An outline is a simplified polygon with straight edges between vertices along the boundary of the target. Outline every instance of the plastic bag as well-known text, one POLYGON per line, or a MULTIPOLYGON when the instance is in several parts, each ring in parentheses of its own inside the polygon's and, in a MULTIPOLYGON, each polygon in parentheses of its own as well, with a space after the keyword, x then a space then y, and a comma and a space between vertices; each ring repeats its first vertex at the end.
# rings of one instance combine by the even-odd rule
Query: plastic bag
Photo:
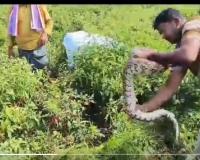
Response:
POLYGON ((114 46, 112 45, 116 43, 113 39, 95 34, 93 35, 88 33, 84 31, 78 31, 76 32, 71 32, 66 34, 63 41, 63 44, 66 50, 67 56, 68 67, 71 69, 73 69, 75 65, 74 62, 74 55, 81 49, 87 46, 98 45, 102 45, 110 48, 114 46))

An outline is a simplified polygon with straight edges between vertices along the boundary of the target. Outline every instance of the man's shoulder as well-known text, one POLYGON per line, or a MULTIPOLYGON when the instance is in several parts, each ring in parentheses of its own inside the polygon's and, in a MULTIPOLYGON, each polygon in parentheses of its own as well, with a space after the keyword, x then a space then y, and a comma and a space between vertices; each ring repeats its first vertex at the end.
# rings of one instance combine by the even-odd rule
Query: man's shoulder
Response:
POLYGON ((191 18, 184 24, 182 31, 182 34, 183 36, 186 32, 191 31, 200 32, 200 16, 196 16, 191 18))
POLYGON ((194 16, 190 18, 189 18, 188 22, 191 21, 196 20, 200 20, 200 16, 194 16))

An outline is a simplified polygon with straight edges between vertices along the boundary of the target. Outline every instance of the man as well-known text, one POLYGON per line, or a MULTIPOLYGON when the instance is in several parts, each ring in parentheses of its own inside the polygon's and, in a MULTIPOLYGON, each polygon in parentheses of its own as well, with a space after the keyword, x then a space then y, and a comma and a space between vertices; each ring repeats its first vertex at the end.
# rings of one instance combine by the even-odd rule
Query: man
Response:
POLYGON ((164 10, 155 18, 154 25, 154 29, 157 29, 164 39, 177 46, 176 50, 173 52, 162 54, 155 53, 154 51, 143 51, 135 55, 135 57, 148 59, 159 63, 167 67, 171 67, 172 69, 171 74, 165 86, 161 88, 155 96, 147 102, 141 105, 137 105, 136 109, 146 112, 150 112, 155 110, 162 106, 166 102, 170 99, 177 90, 181 83, 188 69, 196 76, 200 76, 200 54, 199 56, 200 48, 200 18, 197 17, 189 21, 186 20, 177 10, 169 8, 169 9, 164 10))
POLYGON ((13 50, 13 46, 17 44, 19 52, 19 57, 25 57, 29 63, 33 66, 33 69, 41 69, 45 67, 48 63, 47 50, 46 45, 48 41, 49 37, 52 33, 53 23, 52 19, 49 14, 45 5, 13 5, 10 12, 9 23, 8 33, 9 35, 9 39, 8 54, 9 58, 13 57, 14 55, 13 50))

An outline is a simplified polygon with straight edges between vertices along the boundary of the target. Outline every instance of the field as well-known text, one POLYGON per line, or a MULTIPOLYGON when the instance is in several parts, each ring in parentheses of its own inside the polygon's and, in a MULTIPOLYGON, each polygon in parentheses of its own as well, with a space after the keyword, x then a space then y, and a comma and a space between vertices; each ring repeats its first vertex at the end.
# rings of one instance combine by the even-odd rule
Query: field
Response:
MULTIPOLYGON (((189 72, 179 90, 173 97, 171 101, 167 104, 166 109, 174 113, 179 123, 180 131, 180 136, 179 143, 174 143, 174 137, 171 123, 165 119, 155 123, 150 123, 142 122, 129 118, 127 114, 123 112, 124 105, 123 96, 123 70, 127 62, 131 50, 136 47, 143 47, 152 48, 162 52, 174 50, 174 46, 163 40, 157 32, 153 30, 152 23, 155 16, 163 9, 170 7, 178 9, 188 18, 199 15, 200 11, 199 6, 189 5, 48 5, 48 9, 54 21, 54 27, 53 34, 48 45, 50 63, 51 75, 47 74, 47 70, 42 70, 37 73, 32 73, 31 68, 24 59, 17 58, 17 48, 16 51, 16 58, 12 59, 7 59, 7 41, 8 5, 0 5, 0 68, 1 72, 0 77, 0 153, 19 153, 28 154, 32 153, 51 154, 59 154, 59 156, 25 156, 5 157, 1 156, 0 159, 23 159, 82 159, 115 159, 123 159, 127 160, 132 159, 150 160, 157 159, 168 160, 175 159, 182 160, 184 156, 172 154, 192 153, 194 149, 198 134, 200 118, 200 97, 199 80, 189 72), (82 30, 92 33, 110 37, 119 42, 119 45, 112 49, 96 46, 87 48, 84 54, 75 57, 76 66, 76 70, 70 71, 67 67, 66 52, 62 43, 65 33, 70 32, 77 31, 82 30)), ((136 88, 136 92, 140 103, 144 102, 154 95, 161 85, 165 83, 169 72, 163 74, 158 76, 146 77, 139 77, 134 81, 136 88)))

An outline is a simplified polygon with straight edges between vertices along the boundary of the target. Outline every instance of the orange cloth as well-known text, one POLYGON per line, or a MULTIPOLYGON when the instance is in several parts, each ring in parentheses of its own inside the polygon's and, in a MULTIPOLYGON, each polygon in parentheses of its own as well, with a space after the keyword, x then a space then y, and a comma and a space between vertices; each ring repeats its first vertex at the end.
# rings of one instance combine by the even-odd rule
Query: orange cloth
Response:
MULTIPOLYGON (((19 12, 18 31, 18 35, 17 37, 13 37, 9 35, 9 46, 14 46, 15 44, 19 47, 18 48, 26 50, 34 50, 38 48, 39 41, 41 33, 35 31, 31 29, 31 9, 30 5, 19 5, 19 12)), ((39 7, 41 12, 42 18, 45 24, 45 32, 50 36, 52 33, 53 25, 53 21, 49 14, 45 5, 40 5, 39 7)))

